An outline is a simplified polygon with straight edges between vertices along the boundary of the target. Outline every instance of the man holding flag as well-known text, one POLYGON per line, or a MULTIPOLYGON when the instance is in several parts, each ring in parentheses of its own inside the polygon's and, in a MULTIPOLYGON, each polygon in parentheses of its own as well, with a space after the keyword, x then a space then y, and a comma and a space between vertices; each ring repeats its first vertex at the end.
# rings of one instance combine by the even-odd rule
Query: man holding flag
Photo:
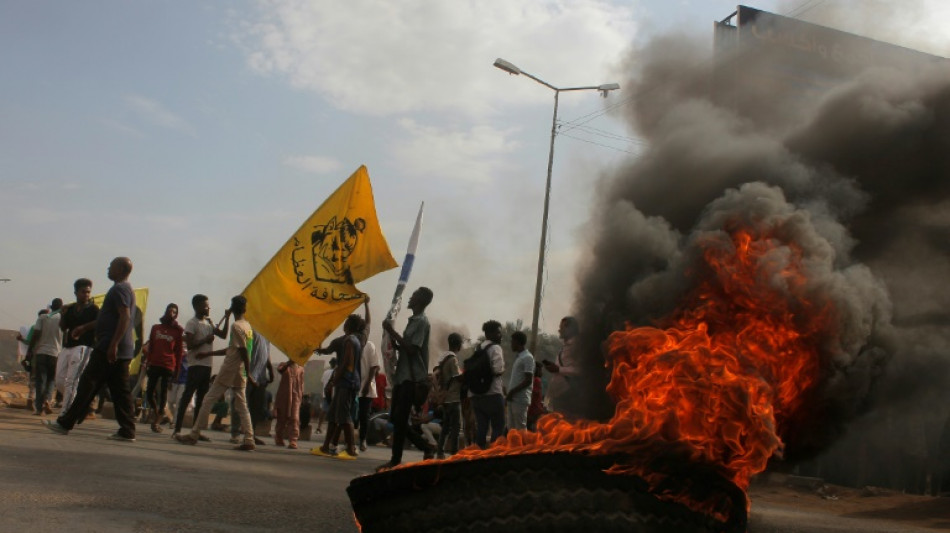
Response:
POLYGON ((391 460, 378 467, 377 471, 389 469, 401 464, 404 441, 408 437, 413 444, 424 451, 424 459, 434 458, 434 448, 419 435, 407 430, 413 402, 414 382, 428 378, 428 349, 430 326, 424 311, 433 299, 433 293, 428 287, 420 287, 409 297, 408 308, 414 312, 401 336, 396 332, 390 319, 383 321, 383 328, 388 334, 393 345, 399 354, 393 378, 394 386, 392 396, 391 418, 394 428, 391 460))

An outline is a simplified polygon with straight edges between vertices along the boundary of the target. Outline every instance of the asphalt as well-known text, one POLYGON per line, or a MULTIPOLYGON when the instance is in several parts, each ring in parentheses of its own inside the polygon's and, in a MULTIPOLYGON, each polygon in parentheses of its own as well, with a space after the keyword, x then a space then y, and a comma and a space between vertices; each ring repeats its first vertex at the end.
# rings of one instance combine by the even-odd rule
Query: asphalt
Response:
MULTIPOLYGON (((117 442, 106 438, 117 429, 114 420, 88 420, 65 436, 52 433, 41 425, 41 419, 22 409, 4 408, 0 403, 0 531, 56 532, 83 531, 108 532, 222 532, 293 531, 358 532, 345 490, 352 478, 370 473, 389 458, 388 448, 372 447, 353 462, 309 455, 309 448, 319 443, 302 441, 298 451, 267 444, 252 452, 235 451, 227 433, 207 432, 214 442, 188 446, 173 441, 167 432, 155 435, 142 425, 136 443, 117 442)), ((887 521, 841 516, 797 509, 794 503, 780 505, 754 501, 749 533, 851 532, 912 533, 935 531, 887 521)), ((406 450, 406 461, 421 460, 421 452, 406 450)))
MULTIPOLYGON (((352 462, 309 455, 309 448, 319 443, 302 441, 298 451, 267 444, 252 452, 235 451, 228 441, 230 434, 212 431, 206 433, 214 442, 188 446, 173 441, 167 431, 158 435, 141 425, 136 443, 111 441, 107 437, 117 429, 114 421, 99 419, 84 422, 64 437, 41 426, 41 418, 20 409, 0 408, 0 531, 62 532, 69 531, 126 532, 250 532, 275 530, 345 532, 358 532, 345 490, 351 478, 370 473, 389 458, 389 449, 372 447, 352 462)), ((421 460, 421 453, 406 451, 406 460, 421 460)))

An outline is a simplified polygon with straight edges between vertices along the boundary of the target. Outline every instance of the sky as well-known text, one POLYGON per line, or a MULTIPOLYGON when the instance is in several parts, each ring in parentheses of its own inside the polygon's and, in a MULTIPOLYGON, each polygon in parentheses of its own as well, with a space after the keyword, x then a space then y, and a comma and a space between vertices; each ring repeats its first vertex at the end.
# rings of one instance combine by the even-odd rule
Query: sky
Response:
MULTIPOLYGON (((71 302, 73 280, 89 276, 97 293, 107 290, 106 266, 114 256, 129 256, 134 262, 132 285, 151 289, 145 324, 155 323, 168 302, 179 303, 186 318, 193 293, 209 294, 215 319, 305 219, 361 164, 369 169, 381 226, 395 257, 401 262, 419 204, 425 201, 425 221, 409 290, 424 284, 436 293, 427 315, 475 337, 486 320, 531 322, 554 92, 523 76, 511 76, 491 66, 499 56, 558 87, 622 83, 607 99, 593 91, 562 93, 558 118, 574 127, 556 139, 541 330, 553 333, 561 316, 571 313, 598 177, 643 149, 632 130, 619 119, 632 52, 652 36, 675 30, 712 41, 712 22, 729 16, 737 2, 634 0, 353 1, 39 2, 0 2, 0 279, 0 328, 14 329, 29 322, 55 296, 71 302)), ((377 320, 385 316, 398 275, 398 268, 361 283, 377 320)), ((830 8, 822 0, 749 2, 755 8, 804 16, 830 8)))

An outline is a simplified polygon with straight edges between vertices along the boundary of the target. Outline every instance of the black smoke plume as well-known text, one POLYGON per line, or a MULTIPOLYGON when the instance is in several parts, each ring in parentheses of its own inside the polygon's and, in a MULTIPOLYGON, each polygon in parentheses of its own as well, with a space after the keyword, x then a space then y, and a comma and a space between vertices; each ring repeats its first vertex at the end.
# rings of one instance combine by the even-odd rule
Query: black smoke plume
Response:
MULTIPOLYGON (((822 356, 826 371, 809 404, 807 414, 786 437, 786 457, 791 460, 812 456, 839 439, 850 421, 887 406, 913 406, 950 384, 950 213, 950 69, 944 61, 908 71, 892 66, 870 66, 814 94, 774 94, 739 75, 723 79, 720 60, 710 57, 710 43, 675 35, 658 38, 630 55, 624 91, 633 101, 620 109, 631 129, 649 145, 637 158, 602 176, 595 219, 590 224, 588 259, 580 271, 575 311, 583 326, 580 344, 589 376, 585 410, 593 418, 607 417, 614 409, 602 392, 606 380, 602 344, 610 333, 626 326, 659 325, 696 281, 687 274, 695 263, 697 235, 721 229, 725 221, 748 216, 784 225, 789 239, 806 252, 810 284, 834 301, 838 314, 822 356)), ((781 59, 766 55, 742 60, 747 64, 781 59)))

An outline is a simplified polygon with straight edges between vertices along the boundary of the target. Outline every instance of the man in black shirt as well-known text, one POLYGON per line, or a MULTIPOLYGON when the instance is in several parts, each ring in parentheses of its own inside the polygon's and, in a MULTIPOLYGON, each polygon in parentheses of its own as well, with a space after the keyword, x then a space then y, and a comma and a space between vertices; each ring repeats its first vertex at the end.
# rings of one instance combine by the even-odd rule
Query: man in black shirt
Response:
POLYGON ((92 280, 81 278, 74 282, 74 293, 76 297, 76 302, 66 307, 60 325, 64 335, 63 344, 64 348, 59 357, 57 369, 57 386, 63 394, 63 411, 68 410, 76 394, 79 379, 95 341, 93 329, 99 312, 98 306, 91 301, 92 280))

